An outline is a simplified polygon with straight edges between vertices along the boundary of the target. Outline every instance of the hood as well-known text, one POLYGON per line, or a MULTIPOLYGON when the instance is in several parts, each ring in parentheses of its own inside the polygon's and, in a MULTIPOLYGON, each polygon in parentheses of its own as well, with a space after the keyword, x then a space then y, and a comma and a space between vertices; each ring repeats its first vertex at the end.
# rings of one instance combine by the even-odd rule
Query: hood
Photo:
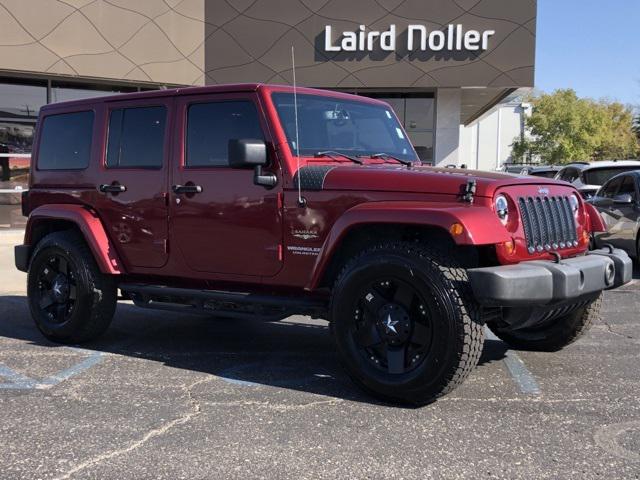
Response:
POLYGON ((403 166, 387 165, 342 166, 334 165, 308 165, 299 170, 302 188, 309 190, 356 190, 448 194, 459 194, 468 181, 472 179, 476 181, 476 196, 492 197, 497 189, 511 185, 541 185, 546 184, 567 186, 566 182, 560 182, 552 179, 504 173, 461 169, 427 167, 421 166, 409 168, 403 166))

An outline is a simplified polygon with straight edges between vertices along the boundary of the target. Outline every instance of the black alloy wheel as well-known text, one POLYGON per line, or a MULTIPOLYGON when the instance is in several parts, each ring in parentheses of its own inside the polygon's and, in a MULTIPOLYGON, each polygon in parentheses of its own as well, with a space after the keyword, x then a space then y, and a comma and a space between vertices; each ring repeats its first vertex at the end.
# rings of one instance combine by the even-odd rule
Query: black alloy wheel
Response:
POLYGON ((51 323, 62 324, 69 320, 74 310, 77 298, 77 287, 76 282, 77 274, 69 259, 63 253, 51 253, 45 262, 40 263, 38 270, 35 274, 37 279, 37 303, 42 313, 51 323))
POLYGON ((73 231, 63 231, 49 234, 40 240, 35 247, 30 263, 27 279, 27 290, 30 310, 37 327, 45 337, 52 341, 75 344, 95 339, 107 329, 115 311, 117 299, 117 289, 115 276, 102 274, 88 246, 79 232, 73 231))
POLYGON ((340 362, 354 382, 368 392, 386 401, 423 405, 450 391, 462 382, 475 367, 482 351, 483 333, 479 307, 473 298, 465 268, 449 243, 438 244, 432 239, 432 245, 422 245, 416 242, 395 241, 369 247, 346 263, 333 285, 329 313, 331 330, 340 362))
POLYGON ((418 367, 423 361, 431 346, 433 338, 433 329, 431 322, 436 313, 430 304, 417 289, 408 283, 398 278, 385 278, 374 282, 367 286, 358 298, 354 310, 354 321, 352 335, 364 358, 373 366, 390 374, 401 374, 409 372, 418 367))

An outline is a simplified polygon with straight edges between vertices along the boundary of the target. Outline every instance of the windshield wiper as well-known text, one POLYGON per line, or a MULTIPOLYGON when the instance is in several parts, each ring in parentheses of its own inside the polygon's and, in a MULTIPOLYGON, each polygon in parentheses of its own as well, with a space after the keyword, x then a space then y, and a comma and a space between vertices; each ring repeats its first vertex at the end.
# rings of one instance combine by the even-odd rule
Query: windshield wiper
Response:
POLYGON ((335 159, 340 156, 346 158, 355 163, 360 165, 364 164, 362 163, 364 162, 355 157, 339 152, 331 150, 327 150, 329 151, 323 151, 315 153, 317 157, 321 157, 325 156, 330 158, 335 159))
POLYGON ((413 162, 409 160, 401 159, 395 156, 382 152, 383 153, 378 153, 370 155, 367 155, 367 157, 372 158, 380 158, 384 159, 386 158, 394 160, 410 168, 413 164, 413 162))

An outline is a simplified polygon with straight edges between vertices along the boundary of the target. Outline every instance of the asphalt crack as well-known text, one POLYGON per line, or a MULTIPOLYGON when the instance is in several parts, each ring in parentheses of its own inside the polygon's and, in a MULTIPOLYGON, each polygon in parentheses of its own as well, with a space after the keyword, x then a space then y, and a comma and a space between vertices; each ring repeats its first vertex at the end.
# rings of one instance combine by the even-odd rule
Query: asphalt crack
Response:
POLYGON ((307 403, 289 405, 280 403, 278 404, 265 401, 257 401, 245 400, 213 402, 207 403, 207 406, 227 406, 231 407, 236 406, 253 406, 266 408, 281 412, 290 411, 301 410, 309 408, 313 408, 319 406, 335 406, 345 401, 341 399, 333 399, 331 400, 327 400, 315 401, 307 403))
POLYGON ((63 474, 54 478, 54 480, 65 480, 70 478, 75 474, 86 469, 97 465, 107 460, 130 452, 139 448, 152 439, 163 435, 176 426, 182 425, 190 421, 201 413, 201 407, 199 403, 192 394, 192 390, 198 385, 212 380, 213 376, 199 380, 189 385, 182 386, 188 403, 191 408, 188 413, 147 432, 143 437, 125 447, 98 455, 77 465, 70 470, 63 474))
POLYGON ((623 338, 634 340, 634 336, 628 335, 615 331, 611 325, 605 320, 603 318, 602 322, 605 326, 606 330, 611 334, 619 336, 623 338))

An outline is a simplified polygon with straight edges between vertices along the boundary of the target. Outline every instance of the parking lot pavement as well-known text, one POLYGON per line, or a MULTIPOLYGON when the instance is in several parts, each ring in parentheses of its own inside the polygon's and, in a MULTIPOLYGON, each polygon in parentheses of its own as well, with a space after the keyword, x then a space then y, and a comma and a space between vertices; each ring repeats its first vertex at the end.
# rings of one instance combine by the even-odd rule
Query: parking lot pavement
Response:
POLYGON ((556 354, 509 351, 501 341, 488 340, 479 366, 463 386, 430 406, 414 409, 383 405, 360 393, 342 373, 333 354, 326 323, 297 316, 278 323, 213 319, 137 309, 128 303, 120 304, 112 327, 102 340, 76 349, 46 342, 31 323, 23 287, 5 283, 10 262, 3 258, 0 264, 0 464, 1 478, 199 479, 228 478, 640 478, 640 403, 639 332, 640 290, 636 284, 605 295, 604 320, 593 327, 586 338, 556 354))

